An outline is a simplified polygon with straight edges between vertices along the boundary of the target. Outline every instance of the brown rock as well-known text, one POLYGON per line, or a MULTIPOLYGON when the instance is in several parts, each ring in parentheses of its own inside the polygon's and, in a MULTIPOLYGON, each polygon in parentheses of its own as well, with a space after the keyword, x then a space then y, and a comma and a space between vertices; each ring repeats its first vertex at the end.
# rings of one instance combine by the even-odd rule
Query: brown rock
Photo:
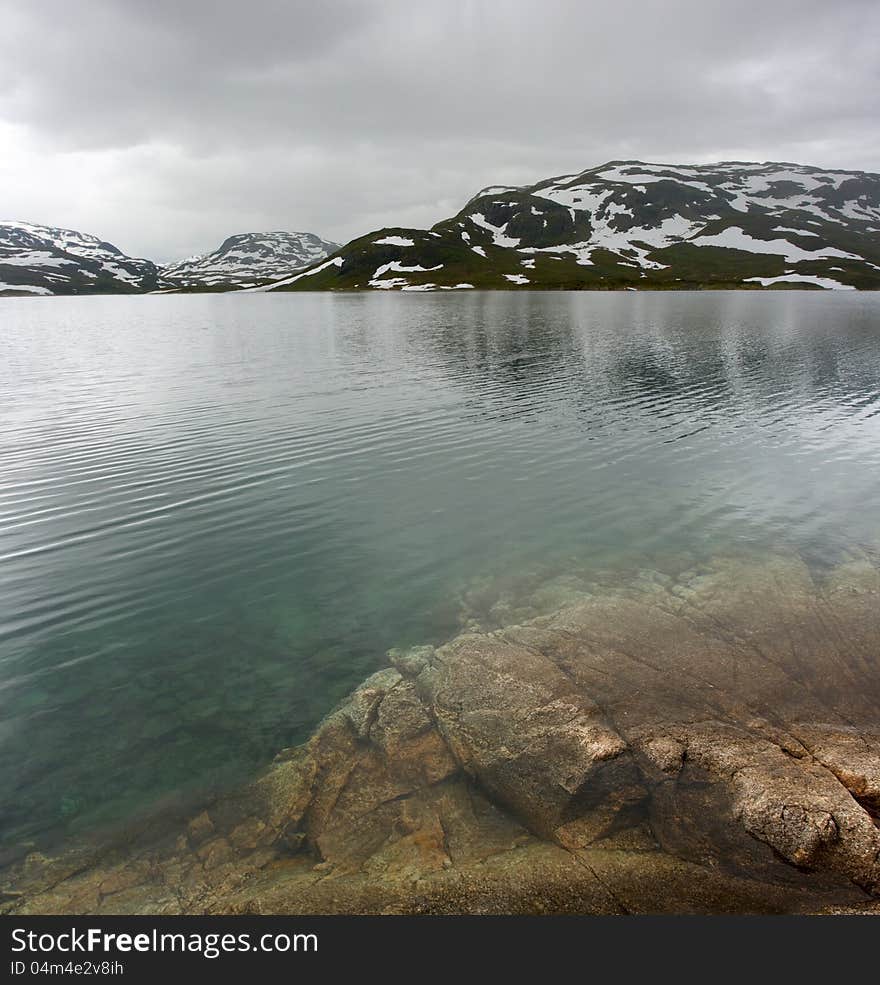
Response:
POLYGON ((880 574, 870 557, 859 557, 817 578, 798 557, 719 560, 674 579, 642 571, 630 585, 591 585, 587 595, 572 581, 555 584, 529 604, 504 603, 508 612, 546 611, 550 598, 566 607, 522 625, 462 635, 443 646, 390 654, 394 667, 373 675, 323 721, 305 745, 280 755, 251 785, 195 816, 182 832, 141 848, 68 852, 54 860, 33 853, 7 873, 5 909, 16 912, 261 912, 859 912, 872 909, 867 892, 880 896, 880 574))

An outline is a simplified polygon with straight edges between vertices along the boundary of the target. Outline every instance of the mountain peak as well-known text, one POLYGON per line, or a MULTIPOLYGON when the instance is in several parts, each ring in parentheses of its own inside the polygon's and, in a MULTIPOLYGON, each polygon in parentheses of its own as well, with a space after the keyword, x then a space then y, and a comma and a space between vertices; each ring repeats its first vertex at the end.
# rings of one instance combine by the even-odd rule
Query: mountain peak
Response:
POLYGON ((215 251, 164 266, 161 273, 163 286, 169 287, 223 289, 250 287, 276 279, 291 271, 308 266, 337 249, 339 244, 323 240, 313 232, 272 231, 236 233, 226 238, 215 251))

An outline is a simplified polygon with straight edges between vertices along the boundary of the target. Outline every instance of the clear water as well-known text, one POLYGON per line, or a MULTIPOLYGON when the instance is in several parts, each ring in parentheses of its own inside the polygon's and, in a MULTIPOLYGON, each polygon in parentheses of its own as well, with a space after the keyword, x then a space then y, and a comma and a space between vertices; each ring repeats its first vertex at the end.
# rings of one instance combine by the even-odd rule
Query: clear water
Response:
POLYGON ((880 295, 840 293, 462 293, 454 295, 271 295, 4 300, 0 306, 0 791, 0 836, 7 847, 83 833, 239 780, 308 730, 394 646, 442 640, 457 631, 468 604, 568 570, 634 571, 735 549, 795 548, 819 564, 880 538, 880 295))

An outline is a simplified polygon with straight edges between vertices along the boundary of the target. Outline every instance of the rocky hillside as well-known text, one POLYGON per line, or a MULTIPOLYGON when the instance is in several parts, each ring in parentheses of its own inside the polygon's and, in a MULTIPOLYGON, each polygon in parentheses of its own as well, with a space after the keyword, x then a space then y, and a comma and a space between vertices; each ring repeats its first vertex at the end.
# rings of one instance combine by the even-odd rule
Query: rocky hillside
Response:
POLYGON ((161 274, 163 286, 196 289, 223 290, 250 287, 283 277, 293 270, 306 267, 324 258, 339 248, 339 244, 323 240, 314 233, 273 231, 256 233, 242 233, 229 237, 214 251, 204 255, 191 257, 163 268, 161 274))
POLYGON ((0 221, 0 296, 67 295, 107 293, 138 293, 155 289, 158 283, 158 267, 149 260, 129 257, 115 246, 92 235, 69 230, 22 222, 0 221))
POLYGON ((617 161, 578 174, 548 179, 526 187, 495 186, 481 190, 456 216, 437 223, 431 230, 391 228, 360 237, 305 272, 294 272, 266 290, 397 289, 408 291, 477 288, 504 289, 675 288, 880 288, 880 175, 853 171, 832 171, 792 164, 726 163, 702 166, 676 166, 617 161))

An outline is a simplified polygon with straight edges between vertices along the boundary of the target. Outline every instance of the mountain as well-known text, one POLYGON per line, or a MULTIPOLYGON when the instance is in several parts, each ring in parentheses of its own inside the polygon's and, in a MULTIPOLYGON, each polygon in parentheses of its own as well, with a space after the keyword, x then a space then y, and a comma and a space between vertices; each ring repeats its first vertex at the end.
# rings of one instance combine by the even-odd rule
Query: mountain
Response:
POLYGON ((303 268, 325 257, 339 248, 339 244, 323 240, 313 233, 275 231, 256 233, 242 233, 229 237, 212 253, 188 258, 161 269, 162 286, 179 288, 220 290, 249 287, 279 278, 298 268, 303 268))
POLYGON ((760 288, 769 287, 880 289, 880 175, 856 171, 826 170, 794 164, 732 162, 698 166, 677 166, 617 160, 578 174, 548 179, 525 187, 495 186, 483 189, 456 215, 428 229, 387 228, 356 239, 326 259, 258 290, 398 289, 409 292, 442 289, 760 288))
POLYGON ((118 293, 139 293, 155 289, 158 283, 158 267, 150 261, 127 256, 115 246, 92 235, 69 230, 23 222, 0 221, 0 295, 30 295, 118 293))
POLYGON ((770 288, 781 287, 880 289, 880 175, 856 171, 826 170, 793 164, 731 162, 712 165, 686 166, 617 161, 578 174, 548 179, 524 187, 496 186, 483 189, 456 215, 428 229, 387 228, 359 238, 342 247, 310 233, 280 232, 244 233, 230 237, 214 252, 160 268, 149 260, 127 257, 118 248, 91 235, 21 222, 0 222, 0 295, 138 293, 160 290, 300 290, 373 289, 419 291, 442 289, 770 288))
POLYGON ((0 296, 21 295, 66 295, 108 293, 142 293, 160 290, 228 290, 265 283, 313 263, 339 248, 339 244, 323 240, 312 233, 282 232, 247 233, 230 236, 214 252, 162 267, 149 260, 129 257, 113 245, 89 234, 24 222, 0 221, 0 296))

